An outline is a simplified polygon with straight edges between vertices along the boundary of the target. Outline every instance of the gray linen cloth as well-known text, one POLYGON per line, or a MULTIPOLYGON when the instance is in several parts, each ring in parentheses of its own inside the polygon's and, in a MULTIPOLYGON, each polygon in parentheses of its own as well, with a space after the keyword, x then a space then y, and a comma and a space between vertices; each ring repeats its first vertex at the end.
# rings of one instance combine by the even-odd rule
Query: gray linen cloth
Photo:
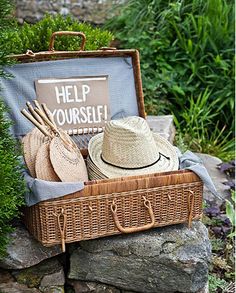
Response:
POLYGON ((211 178, 209 175, 207 170, 203 164, 202 160, 196 155, 190 151, 186 151, 186 152, 182 154, 178 151, 179 157, 179 169, 185 170, 184 169, 190 170, 197 174, 200 177, 204 184, 209 190, 213 195, 222 200, 224 200, 223 199, 217 191, 211 178))
POLYGON ((24 178, 26 182, 27 188, 28 189, 25 194, 25 201, 27 206, 31 206, 45 200, 53 199, 82 190, 84 187, 84 183, 82 182, 56 182, 46 181, 39 179, 34 178, 29 175, 26 171, 23 171, 24 178))
MULTIPOLYGON (((24 170, 24 178, 26 182, 28 190, 25 195, 25 201, 27 206, 31 206, 41 201, 51 199, 55 199, 62 196, 82 190, 84 187, 84 182, 51 182, 33 178, 24 170)), ((210 190, 212 194, 221 199, 222 199, 218 193, 209 175, 200 158, 192 152, 188 151, 183 154, 177 149, 180 164, 179 169, 187 169, 192 171, 196 173, 202 180, 206 187, 210 190)))

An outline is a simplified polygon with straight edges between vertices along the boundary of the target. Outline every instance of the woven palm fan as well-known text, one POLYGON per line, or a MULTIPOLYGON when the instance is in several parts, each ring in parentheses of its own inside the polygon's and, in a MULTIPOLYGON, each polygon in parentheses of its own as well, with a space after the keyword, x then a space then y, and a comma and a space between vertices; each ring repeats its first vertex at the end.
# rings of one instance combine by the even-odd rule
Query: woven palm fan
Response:
MULTIPOLYGON (((37 153, 39 149, 48 138, 45 134, 43 134, 36 126, 31 132, 27 134, 23 140, 25 159, 27 163, 26 164, 29 170, 32 177, 36 177, 35 166, 35 162, 37 153), (24 143, 24 141, 26 142, 28 143, 24 143)), ((44 125, 44 123, 40 116, 35 112, 32 106, 28 101, 26 104, 32 116, 39 124, 44 125)))
MULTIPOLYGON (((40 130, 36 127, 30 132, 22 139, 23 146, 23 150, 24 158, 25 162, 30 174, 32 177, 36 177, 35 168, 35 159, 38 148, 41 144, 45 136, 42 134, 40 130)), ((35 119, 32 121, 39 123, 39 124, 43 124, 43 123, 40 117, 39 118, 35 112, 34 114, 33 108, 29 102, 27 102, 27 106, 32 115, 32 119, 35 119)))
POLYGON ((69 145, 73 148, 77 148, 78 149, 75 143, 74 142, 67 133, 62 130, 63 129, 58 128, 54 121, 53 117, 51 113, 47 107, 46 104, 42 104, 44 112, 38 108, 35 108, 34 110, 41 118, 46 125, 48 125, 48 126, 54 134, 54 136, 60 137, 60 138, 64 143, 69 145))
POLYGON ((42 104, 43 109, 47 116, 43 112, 38 109, 35 109, 36 113, 38 113, 45 123, 49 125, 54 132, 56 136, 51 140, 50 145, 50 160, 52 164, 54 171, 63 182, 70 182, 87 181, 88 179, 87 169, 84 160, 80 151, 74 142, 69 135, 65 133, 62 129, 57 128, 50 111, 45 104, 42 104))
POLYGON ((25 163, 28 169, 30 174, 32 177, 36 177, 34 165, 33 163, 32 165, 30 145, 30 140, 31 132, 30 132, 24 136, 22 140, 23 148, 23 155, 25 163))
POLYGON ((51 140, 50 146, 50 159, 52 164, 55 171, 59 177, 63 182, 69 182, 88 181, 87 169, 82 155, 78 148, 65 143, 60 137, 56 137, 51 140))
MULTIPOLYGON (((42 120, 52 131, 49 135, 45 134, 45 135, 49 136, 50 140, 39 148, 36 158, 35 166, 37 178, 50 181, 58 181, 60 180, 66 182, 87 181, 88 179, 87 171, 85 163, 79 149, 70 137, 62 130, 57 128, 57 127, 50 112, 47 108, 45 104, 42 104, 43 111, 38 107, 33 109, 29 109, 33 116, 36 113, 42 120)), ((38 125, 40 130, 45 132, 45 128, 38 121, 38 125)), ((21 112, 29 119, 30 118, 28 112, 28 118, 24 111, 21 112)), ((31 117, 30 121, 34 123, 31 117)))
MULTIPOLYGON (((25 110, 23 113, 33 123, 40 129, 33 131, 30 137, 31 139, 31 148, 30 157, 35 166, 35 173, 37 178, 42 180, 53 181, 60 181, 59 177, 58 177, 53 168, 50 160, 49 151, 50 141, 54 136, 51 131, 47 127, 45 122, 42 118, 28 102, 27 104, 28 108, 32 115, 31 117, 25 110), (41 130, 42 134, 38 134, 41 130)), ((42 110, 36 102, 37 109, 41 113, 42 110)))
POLYGON ((50 155, 49 151, 50 145, 50 141, 48 141, 43 143, 38 150, 36 157, 35 164, 35 168, 36 176, 37 178, 42 180, 58 182, 61 181, 54 170, 50 160, 50 155))
POLYGON ((35 168, 36 155, 37 155, 39 149, 48 139, 49 138, 45 136, 37 129, 39 128, 34 128, 31 133, 29 141, 30 147, 30 151, 29 149, 30 155, 30 159, 33 167, 35 168))
MULTIPOLYGON (((44 179, 38 177, 37 173, 41 174, 40 173, 39 171, 36 172, 36 164, 38 152, 43 145, 45 149, 44 143, 49 143, 49 138, 50 140, 53 136, 46 126, 44 125, 42 120, 34 111, 32 107, 28 102, 27 104, 28 108, 30 111, 32 115, 31 115, 24 109, 21 111, 24 116, 33 123, 36 127, 29 133, 24 137, 23 142, 25 158, 26 164, 29 170, 32 177, 36 177, 40 179, 44 179)), ((48 166, 47 157, 46 155, 45 162, 42 158, 42 156, 39 156, 40 164, 37 165, 41 165, 42 164, 47 167, 48 166)), ((55 176, 52 176, 50 181, 54 180, 55 176)), ((40 168, 38 167, 37 167, 37 171, 40 168)), ((40 153, 43 153, 42 149, 40 153)), ((39 176, 42 177, 41 175, 39 176)))

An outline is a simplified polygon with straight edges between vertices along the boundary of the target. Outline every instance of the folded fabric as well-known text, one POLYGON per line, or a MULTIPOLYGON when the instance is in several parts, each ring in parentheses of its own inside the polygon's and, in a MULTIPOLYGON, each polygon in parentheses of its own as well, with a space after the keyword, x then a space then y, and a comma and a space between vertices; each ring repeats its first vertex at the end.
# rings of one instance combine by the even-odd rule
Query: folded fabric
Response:
POLYGON ((204 184, 209 190, 210 192, 218 198, 222 200, 224 200, 223 199, 217 191, 211 178, 201 159, 196 155, 190 151, 187 151, 184 153, 182 155, 178 149, 179 157, 179 168, 183 170, 184 169, 190 170, 192 171, 200 177, 204 184))
POLYGON ((31 206, 42 201, 53 199, 82 190, 84 187, 84 183, 82 182, 58 182, 46 181, 38 179, 31 177, 25 170, 24 173, 24 178, 26 182, 27 188, 28 189, 26 193, 25 194, 25 201, 27 206, 31 206))
MULTIPOLYGON (((38 179, 31 177, 24 169, 23 173, 28 189, 25 195, 25 201, 27 206, 31 206, 42 201, 50 199, 55 199, 59 197, 79 191, 81 191, 84 187, 84 182, 56 182, 46 181, 38 179)), ((187 169, 192 171, 198 175, 202 180, 205 185, 210 191, 214 195, 223 201, 223 199, 217 191, 206 169, 203 164, 201 159, 196 155, 190 151, 186 151, 183 155, 177 148, 178 155, 179 157, 180 169, 187 169)))

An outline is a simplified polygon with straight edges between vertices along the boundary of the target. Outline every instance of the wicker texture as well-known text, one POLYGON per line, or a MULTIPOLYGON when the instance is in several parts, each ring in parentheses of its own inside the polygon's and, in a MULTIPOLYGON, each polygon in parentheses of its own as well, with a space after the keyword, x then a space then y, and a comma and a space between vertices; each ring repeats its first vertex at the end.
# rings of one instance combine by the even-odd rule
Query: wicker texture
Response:
POLYGON ((25 224, 34 237, 47 246, 58 244, 63 244, 77 241, 97 238, 121 233, 115 224, 111 208, 114 203, 117 207, 117 215, 120 225, 124 228, 134 228, 134 233, 138 227, 146 226, 151 221, 150 216, 144 204, 146 198, 150 203, 155 217, 155 222, 153 227, 157 227, 187 222, 190 224, 192 220, 201 219, 202 209, 202 190, 203 186, 201 180, 191 171, 177 171, 173 172, 166 172, 167 175, 157 174, 153 175, 129 177, 123 182, 123 179, 98 181, 87 185, 83 191, 55 200, 42 202, 29 208, 24 208, 25 224), (113 192, 119 184, 121 191, 113 192), (135 191, 134 186, 141 187, 135 191), (178 184, 170 184, 176 182, 177 177, 178 184), (129 185, 131 190, 127 191, 129 185), (100 193, 103 189, 104 194, 100 193))

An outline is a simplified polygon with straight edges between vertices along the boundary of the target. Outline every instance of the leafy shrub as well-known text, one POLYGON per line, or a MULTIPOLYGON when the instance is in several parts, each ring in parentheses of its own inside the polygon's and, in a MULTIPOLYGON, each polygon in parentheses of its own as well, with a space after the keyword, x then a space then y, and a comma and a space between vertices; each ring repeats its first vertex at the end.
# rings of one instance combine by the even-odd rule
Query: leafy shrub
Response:
MULTIPOLYGON (((8 237, 8 233, 12 231, 11 220, 20 214, 19 213, 18 209, 23 203, 23 195, 25 188, 23 180, 20 171, 20 163, 18 158, 19 152, 16 146, 16 142, 9 133, 10 122, 6 119, 5 115, 6 109, 2 101, 0 99, 0 257, 4 256, 6 245, 9 241, 8 237)), ((0 38, 1 38, 3 31, 13 25, 12 16, 11 18, 12 4, 10 0, 6 0, 0 2, 0 38)), ((1 67, 9 63, 6 57, 7 52, 0 49, 0 76, 3 76, 3 70, 1 67)))
POLYGON ((8 27, 13 25, 14 22, 15 24, 14 18, 12 18, 12 16, 13 6, 12 1, 8 0, 1 0, 0 3, 0 27, 1 31, 3 29, 9 28, 8 27))
POLYGON ((120 47, 133 47, 139 49, 141 54, 141 64, 144 92, 149 113, 156 114, 172 111, 179 122, 182 118, 181 114, 184 108, 189 109, 191 103, 196 101, 207 88, 210 93, 207 100, 207 106, 211 107, 211 113, 216 113, 211 119, 211 125, 208 129, 209 133, 214 130, 217 122, 219 130, 226 126, 224 132, 228 133, 233 130, 234 112, 234 5, 232 1, 222 0, 183 0, 179 1, 151 0, 130 0, 122 7, 118 17, 110 20, 106 26, 114 31, 121 43, 120 47))
POLYGON ((2 101, 0 101, 0 256, 3 256, 6 244, 8 243, 7 233, 13 230, 9 222, 19 214, 18 209, 23 203, 23 193, 25 189, 23 180, 21 175, 20 168, 20 163, 17 155, 19 155, 19 150, 17 150, 15 140, 10 136, 9 131, 10 122, 5 119, 4 114, 6 110, 4 106, 2 101))
MULTIPOLYGON (((85 50, 95 50, 104 46, 108 46, 113 38, 111 33, 92 26, 90 24, 80 23, 75 19, 70 16, 64 17, 60 15, 50 16, 52 15, 47 15, 40 21, 33 25, 26 23, 16 29, 6 30, 3 34, 0 48, 7 49, 9 53, 25 53, 29 49, 35 52, 48 50, 50 38, 53 32, 58 31, 79 31, 85 33, 87 39, 86 41, 85 50)), ((75 37, 69 36, 61 36, 56 38, 55 43, 55 50, 77 50, 80 48, 81 38, 76 36, 75 37)))
POLYGON ((207 89, 195 97, 195 99, 192 95, 189 99, 189 103, 188 107, 184 108, 179 114, 179 120, 175 116, 175 124, 177 129, 177 133, 175 139, 177 144, 182 151, 185 151, 189 148, 196 152, 201 152, 206 153, 213 154, 223 160, 229 160, 234 158, 234 139, 230 138, 230 133, 224 133, 225 127, 220 130, 218 127, 219 125, 219 121, 215 124, 214 118, 218 115, 214 110, 214 106, 218 103, 218 99, 208 102, 211 94, 207 89))
POLYGON ((223 279, 221 279, 214 274, 210 274, 208 279, 209 283, 209 291, 210 293, 221 292, 225 292, 222 290, 225 290, 227 286, 227 282, 223 279), (221 291, 218 291, 219 290, 221 291))

